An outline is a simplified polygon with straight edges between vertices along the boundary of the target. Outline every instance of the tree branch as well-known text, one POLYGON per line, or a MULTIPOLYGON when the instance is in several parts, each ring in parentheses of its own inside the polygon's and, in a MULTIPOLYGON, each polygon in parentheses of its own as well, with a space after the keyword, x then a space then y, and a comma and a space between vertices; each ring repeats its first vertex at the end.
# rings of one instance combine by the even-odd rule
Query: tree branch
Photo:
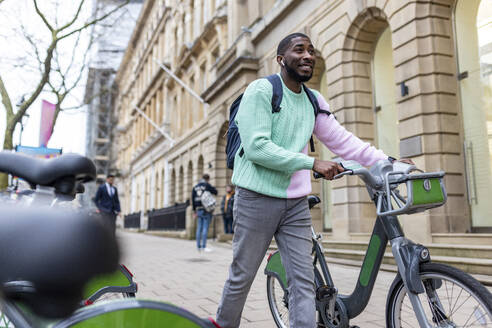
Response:
POLYGON ((81 9, 85 1, 86 0, 81 0, 78 7, 75 15, 72 21, 69 22, 63 26, 58 29, 57 32, 60 32, 69 27, 76 21, 81 11, 81 9))
POLYGON ((42 74, 41 78, 35 90, 28 99, 23 102, 19 107, 19 109, 16 113, 14 119, 16 123, 20 120, 25 113, 28 107, 32 104, 42 91, 47 81, 48 81, 51 69, 51 63, 53 56, 54 51, 56 47, 57 41, 56 37, 52 41, 48 49, 47 48, 47 53, 46 57, 44 61, 44 70, 42 74))
POLYGON ((37 0, 33 0, 34 5, 37 13, 51 32, 54 32, 54 30, 52 26, 50 25, 45 16, 40 10, 38 7, 37 0))
POLYGON ((93 25, 100 21, 101 21, 110 16, 110 15, 129 3, 131 1, 129 0, 125 0, 123 3, 116 7, 112 10, 100 17, 86 23, 83 26, 68 33, 59 37, 58 40, 59 40, 63 39, 88 27, 89 26, 93 25))
POLYGON ((1 77, 0 75, 0 94, 2 98, 2 104, 4 105, 7 115, 7 122, 9 118, 9 117, 14 115, 13 111, 13 107, 7 90, 1 77))

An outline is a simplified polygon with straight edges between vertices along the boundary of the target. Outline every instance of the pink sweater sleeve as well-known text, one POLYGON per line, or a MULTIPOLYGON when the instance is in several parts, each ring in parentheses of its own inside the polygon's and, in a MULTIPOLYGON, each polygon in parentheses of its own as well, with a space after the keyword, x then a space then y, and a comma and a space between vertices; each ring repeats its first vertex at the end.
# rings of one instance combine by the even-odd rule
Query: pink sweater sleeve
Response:
MULTIPOLYGON (((331 151, 345 160, 354 160, 365 166, 370 166, 379 160, 388 158, 388 156, 382 151, 372 146, 367 142, 363 141, 348 131, 338 123, 334 116, 321 113, 317 115, 314 129, 314 133, 319 140, 331 151)), ((320 108, 327 111, 330 109, 328 104, 321 94, 318 93, 318 97, 317 98, 320 108)))

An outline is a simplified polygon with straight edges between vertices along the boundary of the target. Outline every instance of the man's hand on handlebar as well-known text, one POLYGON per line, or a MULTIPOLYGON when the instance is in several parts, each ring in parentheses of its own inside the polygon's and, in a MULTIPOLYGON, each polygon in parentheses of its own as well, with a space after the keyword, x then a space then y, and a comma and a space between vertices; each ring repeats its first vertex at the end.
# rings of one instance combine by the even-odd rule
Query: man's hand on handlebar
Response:
POLYGON ((346 170, 338 163, 331 161, 325 161, 316 159, 314 160, 313 171, 314 171, 322 175, 325 179, 332 180, 334 176, 346 170))

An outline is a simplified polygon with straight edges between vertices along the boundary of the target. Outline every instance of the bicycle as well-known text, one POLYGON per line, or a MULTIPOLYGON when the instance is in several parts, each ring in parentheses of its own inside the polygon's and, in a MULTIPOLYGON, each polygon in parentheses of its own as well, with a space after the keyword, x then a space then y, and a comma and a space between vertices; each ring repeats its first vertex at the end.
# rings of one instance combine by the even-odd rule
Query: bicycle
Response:
MULTIPOLYGON (((86 157, 76 154, 64 154, 58 157, 50 159, 40 159, 18 153, 3 151, 0 154, 0 172, 8 173, 23 179, 30 185, 31 189, 21 191, 16 193, 23 195, 17 202, 7 200, 8 203, 23 206, 49 206, 55 208, 71 207, 71 203, 77 194, 84 192, 84 183, 94 180, 96 176, 96 169, 93 162, 86 157)), ((137 285, 133 280, 133 275, 124 265, 120 265, 116 271, 94 279, 86 286, 82 305, 90 305, 99 299, 110 296, 134 297, 137 290, 137 285)), ((8 200, 12 197, 6 196, 8 200)))
POLYGON ((133 299, 114 300, 96 304, 89 307, 80 307, 83 291, 87 283, 96 276, 113 272, 117 268, 119 255, 115 236, 99 221, 85 213, 44 207, 0 208, 0 262, 2 266, 0 273, 0 309, 8 320, 4 327, 15 327, 19 328, 40 327, 148 327, 167 326, 181 328, 215 328, 213 323, 200 318, 185 310, 173 305, 159 302, 133 299))
MULTIPOLYGON (((349 321, 363 312, 369 301, 388 241, 389 240, 398 271, 388 293, 385 314, 387 327, 466 327, 475 325, 492 327, 492 295, 487 289, 471 276, 455 268, 446 265, 431 262, 429 251, 424 245, 416 244, 406 238, 397 218, 398 214, 409 214, 423 211, 442 205, 446 202, 447 196, 443 182, 444 172, 423 173, 414 166, 399 162, 379 161, 369 169, 349 161, 344 163, 345 171, 337 175, 334 179, 347 175, 358 175, 365 184, 370 196, 376 207, 377 217, 365 256, 354 291, 349 295, 340 295, 329 272, 320 241, 322 235, 316 235, 312 227, 314 280, 316 295, 316 308, 318 315, 318 327, 344 328, 349 327, 349 321), (422 173, 411 173, 418 170, 422 173)), ((284 328, 289 327, 288 314, 288 283, 285 270, 282 265, 279 251, 270 255, 264 272, 267 276, 267 293, 269 306, 277 327, 284 328)), ((315 196, 309 196, 310 209, 321 200, 315 196)))

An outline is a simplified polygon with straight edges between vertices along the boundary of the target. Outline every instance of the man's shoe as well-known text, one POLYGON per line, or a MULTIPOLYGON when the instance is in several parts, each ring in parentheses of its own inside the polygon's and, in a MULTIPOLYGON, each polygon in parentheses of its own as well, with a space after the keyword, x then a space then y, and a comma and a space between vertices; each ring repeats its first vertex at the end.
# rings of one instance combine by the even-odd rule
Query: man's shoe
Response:
POLYGON ((212 252, 212 249, 210 248, 205 247, 203 250, 206 252, 212 252))

